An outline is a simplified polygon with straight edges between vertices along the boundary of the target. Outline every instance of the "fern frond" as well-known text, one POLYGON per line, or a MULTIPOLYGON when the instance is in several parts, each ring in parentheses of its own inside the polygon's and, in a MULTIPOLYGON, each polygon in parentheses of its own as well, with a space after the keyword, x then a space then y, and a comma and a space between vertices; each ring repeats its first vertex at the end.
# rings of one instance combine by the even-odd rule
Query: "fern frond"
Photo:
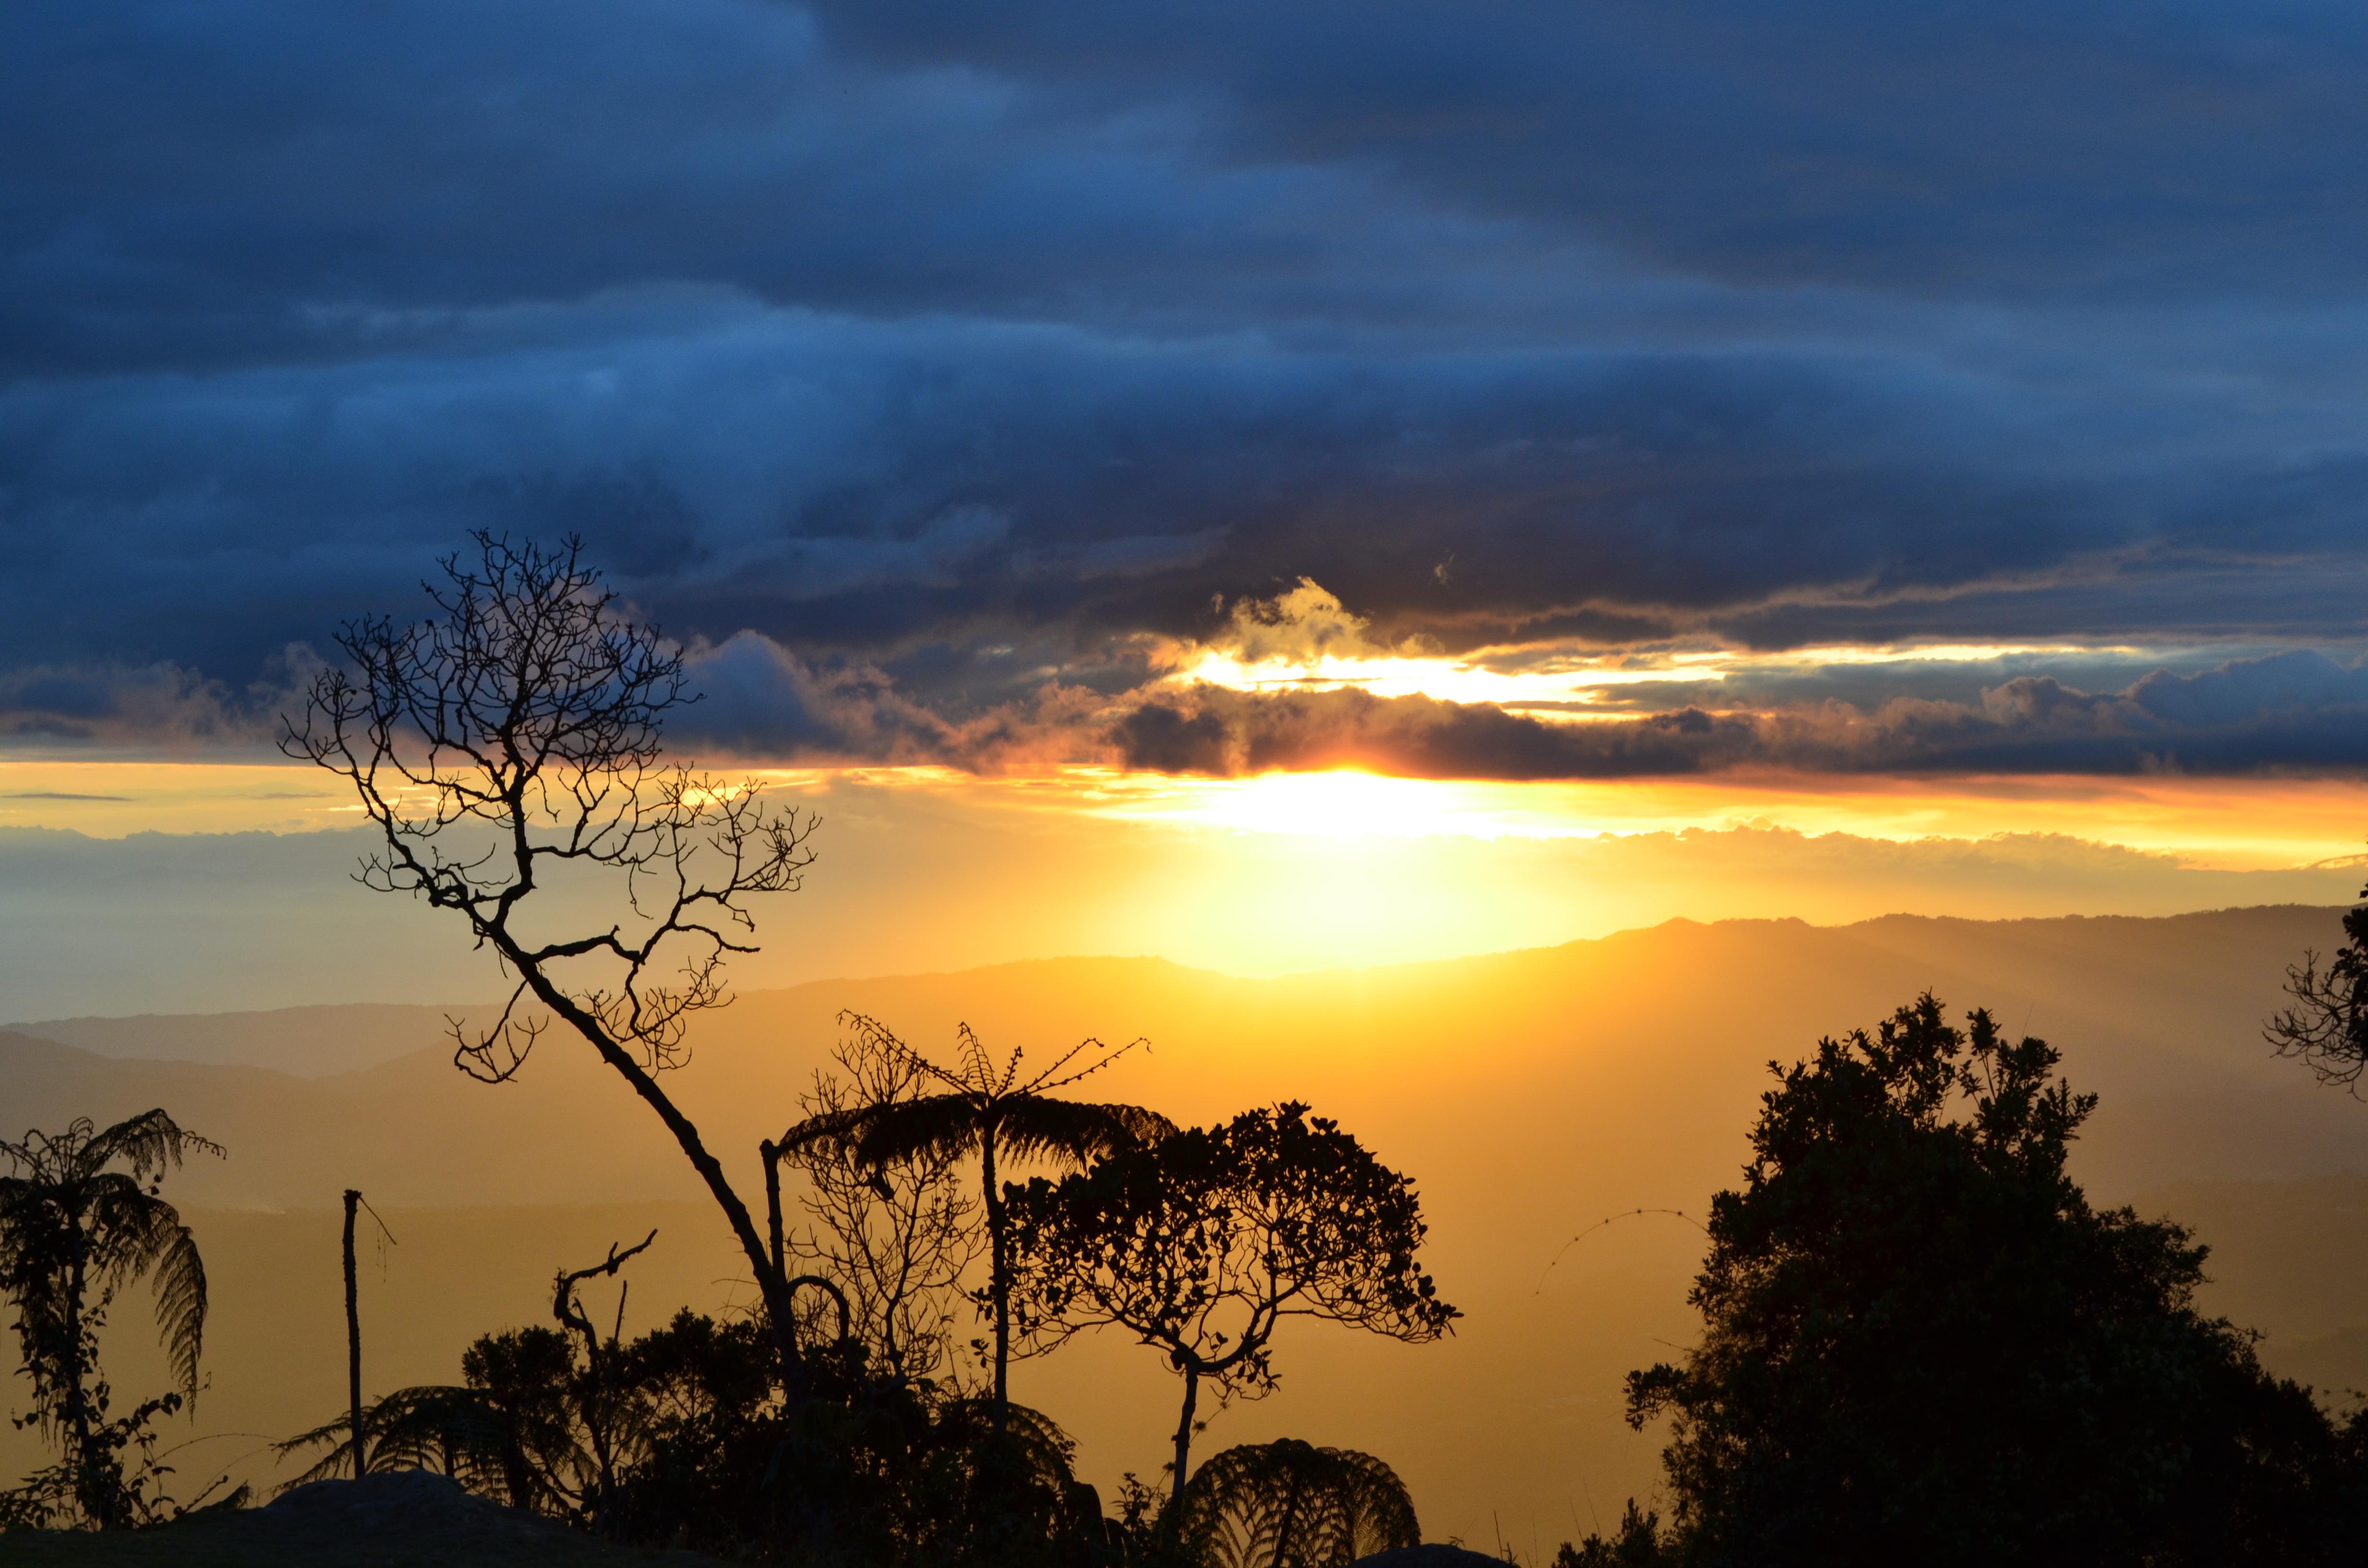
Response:
POLYGON ((171 1239, 154 1266, 152 1279, 159 1338, 167 1357, 174 1379, 193 1406, 199 1386, 199 1364, 209 1302, 207 1276, 194 1236, 167 1206, 158 1204, 170 1218, 171 1239))

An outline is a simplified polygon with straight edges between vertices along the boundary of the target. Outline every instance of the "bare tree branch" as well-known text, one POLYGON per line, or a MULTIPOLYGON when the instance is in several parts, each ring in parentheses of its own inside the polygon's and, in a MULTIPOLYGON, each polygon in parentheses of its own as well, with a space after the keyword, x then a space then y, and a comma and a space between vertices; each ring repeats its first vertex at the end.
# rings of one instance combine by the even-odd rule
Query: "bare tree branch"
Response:
POLYGON ((441 582, 423 585, 435 614, 414 625, 371 616, 348 622, 336 639, 347 663, 316 677, 302 712, 287 719, 281 749, 344 777, 381 838, 357 872, 363 885, 451 912, 516 983, 491 1028, 451 1027, 456 1067, 493 1084, 515 1077, 554 1022, 586 1040, 660 1117, 723 1210, 760 1281, 787 1365, 796 1360, 786 1283, 725 1172, 657 1080, 689 1060, 688 1034, 696 1015, 731 1001, 723 969, 730 956, 756 951, 753 900, 798 889, 813 859, 814 816, 768 801, 756 780, 728 780, 665 760, 661 733, 668 713, 693 701, 680 649, 627 614, 572 538, 552 547, 477 532, 473 557, 444 559, 441 582), (613 903, 588 929, 550 930, 562 898, 604 880, 613 903))

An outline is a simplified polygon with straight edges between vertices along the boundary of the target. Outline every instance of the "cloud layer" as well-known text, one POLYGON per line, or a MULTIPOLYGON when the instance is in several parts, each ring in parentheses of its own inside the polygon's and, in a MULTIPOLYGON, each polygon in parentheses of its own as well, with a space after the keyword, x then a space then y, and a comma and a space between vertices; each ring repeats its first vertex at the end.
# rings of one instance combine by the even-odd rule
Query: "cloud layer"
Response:
POLYGON ((1244 5, 1149 8, 524 0, 329 11, 271 0, 91 8, 31 0, 0 69, 0 723, 28 740, 247 733, 294 643, 319 647, 343 615, 412 604, 413 584, 472 527, 585 534, 637 600, 710 661, 718 740, 769 755, 1013 756, 1049 747, 1198 767, 1367 753, 1410 770, 1619 772, 1790 757, 1815 766, 2351 767, 2367 762, 2345 687, 2246 716, 2152 708, 2136 669, 2003 671, 1986 695, 1939 676, 1574 728, 1440 704, 1145 692, 1147 649, 1234 634, 1228 608, 1318 581, 1383 638, 1454 651, 1707 639, 1759 650, 1929 637, 2142 646, 2181 682, 2312 647, 2346 671, 2364 644, 2368 210, 2351 148, 2368 130, 2368 27, 2335 5, 1897 6, 1244 5))

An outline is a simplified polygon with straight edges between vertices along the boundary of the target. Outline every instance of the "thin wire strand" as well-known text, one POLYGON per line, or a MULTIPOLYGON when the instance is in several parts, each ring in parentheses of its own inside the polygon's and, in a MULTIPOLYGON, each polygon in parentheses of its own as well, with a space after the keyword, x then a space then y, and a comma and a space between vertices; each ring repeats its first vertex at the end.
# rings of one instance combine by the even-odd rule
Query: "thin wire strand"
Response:
POLYGON ((1532 1293, 1540 1294, 1552 1269, 1573 1246, 1595 1232, 1620 1221, 1649 1214, 1667 1215, 1682 1219, 1707 1235, 1707 1228, 1691 1215, 1678 1209, 1640 1207, 1634 1210, 1611 1215, 1588 1227, 1565 1242, 1545 1267, 1532 1293))

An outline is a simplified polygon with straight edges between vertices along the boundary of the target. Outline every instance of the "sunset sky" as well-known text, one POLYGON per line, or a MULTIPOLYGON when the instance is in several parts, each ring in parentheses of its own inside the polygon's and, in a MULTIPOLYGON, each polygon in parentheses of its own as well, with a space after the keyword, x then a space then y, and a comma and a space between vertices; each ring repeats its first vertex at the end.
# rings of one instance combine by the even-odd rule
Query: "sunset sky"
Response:
POLYGON ((0 971, 13 1016, 391 995, 421 984, 400 926, 341 880, 348 801, 271 750, 276 720, 351 614, 417 612, 419 580, 473 528, 582 538, 632 605, 682 641, 707 698, 674 728, 680 750, 803 794, 825 814, 824 860, 760 979, 1113 950, 1254 972, 1539 945, 1674 916, 2098 913, 2350 896, 2368 829, 2368 23, 2355 6, 1646 4, 1083 6, 586 0, 318 7, 226 3, 24 6, 0 65, 0 971), (255 942, 360 944, 377 956, 307 971, 190 934, 223 899, 250 899, 255 942), (160 957, 110 982, 90 942, 137 915, 160 957))

